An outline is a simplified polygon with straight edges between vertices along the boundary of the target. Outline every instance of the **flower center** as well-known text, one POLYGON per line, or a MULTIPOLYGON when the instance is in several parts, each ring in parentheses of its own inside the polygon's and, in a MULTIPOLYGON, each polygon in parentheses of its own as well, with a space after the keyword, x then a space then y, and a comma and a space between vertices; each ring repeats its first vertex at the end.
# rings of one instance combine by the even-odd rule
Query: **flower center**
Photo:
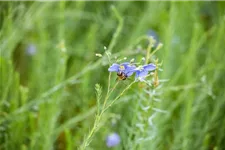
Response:
POLYGON ((120 70, 125 70, 125 68, 122 64, 120 67, 120 70))
POLYGON ((140 71, 144 70, 143 66, 139 66, 137 69, 140 71))

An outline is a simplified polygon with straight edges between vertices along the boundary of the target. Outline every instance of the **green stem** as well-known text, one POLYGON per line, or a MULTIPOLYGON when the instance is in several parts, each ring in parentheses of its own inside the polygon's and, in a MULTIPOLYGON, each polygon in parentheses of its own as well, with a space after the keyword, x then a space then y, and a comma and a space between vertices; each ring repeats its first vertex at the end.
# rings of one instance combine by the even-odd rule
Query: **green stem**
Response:
POLYGON ((103 104, 103 111, 105 107, 105 106, 107 102, 107 101, 114 90, 117 86, 119 82, 120 81, 117 81, 113 88, 112 87, 111 91, 108 89, 106 97, 103 104))
POLYGON ((100 113, 96 115, 96 117, 94 123, 94 124, 86 139, 85 139, 83 144, 81 145, 80 150, 85 150, 86 147, 90 144, 91 140, 90 140, 95 133, 98 129, 100 122, 101 119, 104 111, 106 109, 104 109, 106 105, 107 101, 114 90, 117 86, 119 82, 117 80, 117 82, 111 90, 109 89, 111 88, 108 88, 106 97, 105 98, 103 105, 103 107, 100 113))
POLYGON ((137 81, 134 81, 128 85, 117 97, 113 100, 103 109, 102 113, 103 113, 117 101, 132 85, 137 81))
POLYGON ((111 90, 111 91, 108 90, 106 97, 103 104, 103 109, 102 109, 100 114, 97 114, 94 124, 86 139, 85 139, 83 144, 81 145, 80 150, 85 150, 86 147, 90 144, 91 140, 91 139, 95 133, 98 129, 103 113, 110 107, 125 93, 136 81, 134 81, 125 88, 113 101, 109 103, 110 104, 106 106, 107 101, 114 90, 117 86, 119 82, 118 80, 117 82, 111 90))
POLYGON ((148 64, 150 58, 150 54, 151 50, 152 42, 149 37, 149 43, 147 49, 146 55, 146 59, 145 62, 146 60, 145 64, 148 64))

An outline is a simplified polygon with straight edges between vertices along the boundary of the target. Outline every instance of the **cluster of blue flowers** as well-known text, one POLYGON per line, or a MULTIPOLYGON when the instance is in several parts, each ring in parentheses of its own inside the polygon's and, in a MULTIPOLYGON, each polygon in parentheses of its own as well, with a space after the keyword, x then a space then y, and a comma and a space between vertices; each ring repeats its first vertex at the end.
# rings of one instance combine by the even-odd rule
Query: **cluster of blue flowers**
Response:
POLYGON ((150 71, 152 71, 156 69, 156 67, 153 63, 141 66, 136 67, 135 65, 128 62, 124 62, 126 63, 118 64, 115 63, 110 66, 108 70, 110 72, 117 72, 117 74, 122 74, 126 76, 127 77, 131 76, 134 73, 136 73, 135 79, 142 81, 144 81, 145 77, 147 76, 150 71))

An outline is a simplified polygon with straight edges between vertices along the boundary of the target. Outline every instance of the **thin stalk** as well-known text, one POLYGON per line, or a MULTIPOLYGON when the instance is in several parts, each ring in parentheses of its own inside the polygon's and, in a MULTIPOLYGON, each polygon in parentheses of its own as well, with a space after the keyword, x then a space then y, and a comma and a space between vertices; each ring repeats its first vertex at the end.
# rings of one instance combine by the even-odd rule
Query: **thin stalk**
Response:
POLYGON ((150 39, 152 38, 148 38, 149 42, 147 49, 146 56, 146 60, 145 64, 149 64, 148 63, 150 59, 150 54, 152 46, 153 40, 150 39))
POLYGON ((137 81, 134 81, 128 85, 116 98, 109 103, 109 105, 108 105, 103 109, 102 113, 103 113, 117 101, 132 85, 137 81))
POLYGON ((94 122, 94 124, 92 128, 87 137, 82 145, 81 144, 80 150, 85 150, 86 147, 90 144, 91 140, 91 139, 97 130, 99 126, 103 113, 111 106, 126 92, 136 81, 134 81, 125 88, 113 101, 108 104, 110 105, 106 105, 107 102, 110 96, 114 90, 117 86, 119 82, 118 80, 117 82, 111 90, 107 92, 109 94, 107 94, 105 99, 103 105, 102 109, 99 115, 97 114, 96 118, 94 122))
POLYGON ((106 110, 103 108, 105 108, 107 101, 114 90, 117 86, 119 82, 117 80, 117 82, 111 90, 110 91, 110 87, 109 89, 108 87, 107 94, 103 103, 103 107, 100 113, 96 115, 96 117, 94 123, 94 124, 86 139, 85 139, 83 144, 81 145, 80 150, 85 150, 86 147, 90 144, 92 136, 93 136, 98 129, 102 116, 104 111, 102 110, 106 110))
POLYGON ((107 94, 103 104, 103 110, 105 106, 107 102, 107 101, 114 90, 117 86, 119 82, 120 81, 117 81, 113 88, 111 90, 108 88, 107 94))

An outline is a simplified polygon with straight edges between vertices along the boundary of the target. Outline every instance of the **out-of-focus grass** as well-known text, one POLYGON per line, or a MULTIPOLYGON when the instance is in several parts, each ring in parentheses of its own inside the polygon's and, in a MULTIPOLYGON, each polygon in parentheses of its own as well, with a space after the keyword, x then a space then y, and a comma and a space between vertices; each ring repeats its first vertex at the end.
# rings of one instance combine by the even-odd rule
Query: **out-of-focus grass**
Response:
MULTIPOLYGON (((138 92, 135 88, 128 93, 112 107, 110 111, 106 112, 102 121, 103 125, 94 137, 88 149, 107 149, 105 142, 106 135, 111 132, 118 132, 121 137, 121 143, 115 149, 199 149, 224 149, 225 135, 225 100, 224 96, 225 74, 224 50, 225 16, 225 2, 81 2, 53 2, 49 3, 33 2, 0 2, 0 55, 0 149, 69 149, 76 149, 82 143, 83 139, 93 124, 96 108, 96 102, 94 86, 97 82, 103 86, 103 93, 107 86, 107 61, 96 58, 95 53, 104 53, 104 46, 108 47, 118 26, 118 21, 110 6, 114 5, 122 17, 124 22, 122 30, 118 37, 112 52, 123 57, 133 58, 137 48, 128 48, 151 29, 157 32, 164 47, 156 54, 163 63, 163 72, 159 73, 161 79, 169 79, 160 90, 160 102, 155 102, 154 107, 169 113, 157 113, 153 121, 156 127, 156 135, 152 140, 136 143, 136 138, 143 134, 137 128, 139 114, 143 111, 138 108, 139 103, 138 92), (32 45, 36 48, 34 53, 28 53, 28 45, 32 45), (111 119, 119 118, 115 126, 111 126, 111 119)), ((114 74, 112 81, 117 77, 114 74)))

